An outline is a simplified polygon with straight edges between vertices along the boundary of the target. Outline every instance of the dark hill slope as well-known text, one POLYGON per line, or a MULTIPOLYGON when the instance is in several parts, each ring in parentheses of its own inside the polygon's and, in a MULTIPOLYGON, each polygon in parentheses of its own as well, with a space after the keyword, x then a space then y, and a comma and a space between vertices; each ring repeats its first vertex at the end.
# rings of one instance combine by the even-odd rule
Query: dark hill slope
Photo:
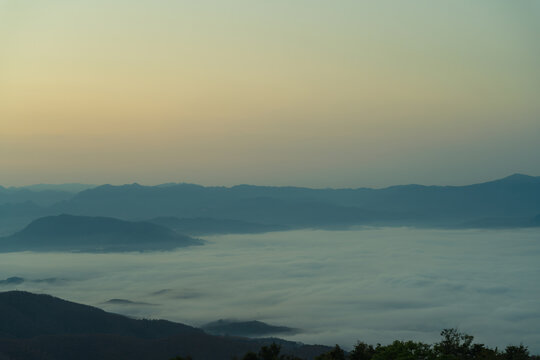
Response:
POLYGON ((311 360, 321 354, 330 350, 328 346, 314 345, 306 345, 275 339, 250 339, 238 337, 215 336, 202 333, 198 334, 187 333, 187 334, 158 339, 145 339, 112 335, 93 334, 77 335, 55 335, 41 336, 30 339, 0 339, 0 360, 8 359, 13 360, 113 360, 165 360, 180 356, 190 355, 194 360, 229 360, 240 357, 248 351, 257 352, 261 346, 268 346, 274 341, 279 343, 284 354, 296 355, 302 359, 311 360))
POLYGON ((241 355, 249 351, 256 351, 263 345, 268 345, 274 341, 281 343, 284 353, 295 354, 303 358, 310 359, 328 350, 328 347, 303 345, 278 339, 252 339, 209 335, 198 329, 185 325, 162 320, 137 320, 114 314, 92 307, 63 300, 47 295, 39 295, 25 292, 11 291, 0 294, 0 359, 35 360, 96 360, 161 360, 190 354, 195 360, 229 360, 236 355, 241 355))
POLYGON ((97 308, 67 301, 47 295, 42 295, 19 291, 0 292, 0 338, 29 338, 41 335, 66 334, 112 334, 126 336, 133 336, 145 338, 157 338, 189 333, 201 333, 201 330, 185 325, 162 320, 136 320, 124 316, 106 312, 97 308))
POLYGON ((177 233, 165 227, 156 224, 145 222, 133 222, 104 217, 94 217, 63 215, 38 218, 22 230, 8 237, 0 238, 0 251, 51 251, 55 250, 72 251, 135 251, 167 249, 191 245, 200 244, 200 241, 177 233))

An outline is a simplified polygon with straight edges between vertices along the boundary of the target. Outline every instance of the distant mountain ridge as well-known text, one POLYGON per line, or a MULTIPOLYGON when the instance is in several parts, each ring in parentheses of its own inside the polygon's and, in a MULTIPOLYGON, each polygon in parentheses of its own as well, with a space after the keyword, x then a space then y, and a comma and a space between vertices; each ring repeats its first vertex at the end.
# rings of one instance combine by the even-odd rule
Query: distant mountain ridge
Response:
POLYGON ((382 189, 315 189, 291 187, 276 187, 241 185, 230 187, 206 187, 189 184, 182 184, 162 186, 144 186, 137 184, 119 186, 105 185, 83 191, 67 201, 56 204, 53 208, 62 212, 84 215, 95 215, 100 214, 128 219, 161 217, 230 219, 265 224, 274 224, 296 227, 319 227, 358 224, 381 225, 446 226, 484 218, 507 217, 533 217, 540 214, 540 177, 516 174, 506 178, 484 183, 464 186, 434 186, 408 185, 394 186, 382 189))
POLYGON ((16 231, 21 229, 35 219, 41 217, 53 214, 56 212, 48 207, 37 206, 33 201, 24 201, 26 202, 0 204, 0 237, 11 234, 16 231))
POLYGON ((41 190, 32 190, 25 188, 0 188, 0 204, 6 204, 11 203, 13 204, 27 202, 32 202, 40 206, 50 206, 59 202, 67 200, 73 197, 75 193, 66 191, 45 189, 41 190))
POLYGON ((156 224, 145 222, 133 222, 105 217, 91 217, 67 215, 63 215, 43 217, 34 221, 22 230, 12 235, 0 239, 0 251, 50 251, 54 250, 63 251, 134 251, 168 249, 186 246, 203 244, 200 240, 179 234, 170 229, 156 224))
POLYGON ((46 184, 42 183, 41 184, 37 184, 22 186, 16 186, 4 187, 0 186, 0 191, 3 189, 7 191, 16 192, 14 191, 27 190, 36 192, 43 191, 58 191, 75 193, 91 188, 95 187, 95 185, 76 183, 50 184, 46 184))
POLYGON ((452 227, 486 227, 490 228, 535 226, 534 217, 540 215, 540 177, 515 174, 502 179, 465 186, 444 186, 400 185, 379 189, 362 188, 352 189, 316 189, 297 187, 283 187, 240 185, 229 187, 211 187, 182 183, 170 183, 154 186, 144 186, 137 183, 117 186, 103 185, 84 190, 75 194, 65 192, 54 202, 49 190, 37 191, 24 190, 15 198, 8 199, 6 189, 0 191, 0 234, 8 232, 3 228, 16 229, 40 216, 66 214, 85 216, 102 216, 128 220, 144 220, 199 234, 256 232, 295 228, 325 228, 346 227, 354 225, 452 227), (26 216, 23 207, 28 209, 26 216))

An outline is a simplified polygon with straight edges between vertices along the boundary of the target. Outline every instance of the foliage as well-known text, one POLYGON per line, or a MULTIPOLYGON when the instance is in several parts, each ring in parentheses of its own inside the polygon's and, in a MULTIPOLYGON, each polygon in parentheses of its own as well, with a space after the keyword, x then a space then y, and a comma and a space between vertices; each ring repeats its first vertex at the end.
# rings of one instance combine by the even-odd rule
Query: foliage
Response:
POLYGON ((282 347, 274 343, 273 342, 270 346, 262 346, 258 353, 250 352, 246 353, 240 360, 303 360, 299 358, 291 355, 280 354, 281 348, 282 347))
POLYGON ((391 344, 386 346, 377 346, 374 355, 370 358, 373 360, 429 360, 434 359, 434 355, 431 346, 422 343, 418 343, 411 341, 396 341, 391 344))
POLYGON ((520 346, 507 346, 505 350, 504 359, 507 360, 526 360, 530 358, 528 349, 522 344, 518 345, 520 346))
POLYGON ((346 356, 344 351, 336 344, 334 348, 330 351, 315 358, 315 360, 346 360, 346 356))
POLYGON ((375 351, 374 347, 363 342, 358 342, 354 348, 349 354, 349 359, 352 360, 371 360, 375 353, 375 351))
MULTIPOLYGON (((530 356, 527 346, 521 344, 517 346, 507 346, 504 352, 489 348, 482 344, 473 343, 474 337, 454 329, 444 329, 441 333, 442 339, 433 345, 411 341, 401 341, 397 340, 387 345, 378 344, 376 347, 359 341, 348 354, 337 345, 331 350, 316 357, 315 360, 540 360, 538 356, 530 356)), ((263 346, 257 355, 252 352, 245 354, 242 360, 301 360, 298 358, 284 355, 280 355, 280 347, 275 344, 268 346, 263 346)))

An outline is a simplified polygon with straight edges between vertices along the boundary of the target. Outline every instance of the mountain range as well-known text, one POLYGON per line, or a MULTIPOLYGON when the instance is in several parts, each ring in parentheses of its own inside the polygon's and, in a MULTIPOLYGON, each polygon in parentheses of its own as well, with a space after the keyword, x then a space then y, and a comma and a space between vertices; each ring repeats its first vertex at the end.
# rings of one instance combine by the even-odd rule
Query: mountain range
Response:
POLYGON ((51 215, 67 214, 93 217, 101 216, 133 221, 143 220, 170 227, 186 235, 257 232, 301 228, 324 228, 347 227, 355 225, 445 227, 473 227, 490 228, 539 226, 537 218, 540 214, 540 177, 515 174, 502 179, 468 186, 438 186, 404 185, 378 189, 363 188, 353 189, 316 189, 296 187, 278 187, 243 185, 228 187, 207 187, 190 184, 166 184, 155 186, 145 186, 134 184, 117 186, 103 185, 76 192, 49 190, 38 191, 25 189, 10 192, 4 188, 0 189, 0 235, 18 230, 36 218, 51 215))

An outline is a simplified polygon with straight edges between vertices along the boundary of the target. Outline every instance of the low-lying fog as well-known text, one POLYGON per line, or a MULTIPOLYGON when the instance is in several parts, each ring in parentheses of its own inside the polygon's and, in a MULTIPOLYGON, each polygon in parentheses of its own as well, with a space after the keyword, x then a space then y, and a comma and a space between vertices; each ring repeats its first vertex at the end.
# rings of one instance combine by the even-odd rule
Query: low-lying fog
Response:
POLYGON ((30 253, 0 253, 0 280, 15 276, 26 279, 16 283, 0 282, 0 291, 16 289, 47 293, 67 299, 138 317, 162 318, 197 325, 223 318, 245 320, 256 320, 303 329, 305 331, 287 338, 308 343, 340 344, 349 348, 359 339, 371 343, 385 343, 395 339, 416 339, 430 342, 438 340, 441 328, 454 327, 476 336, 476 341, 495 346, 525 343, 533 353, 540 353, 540 230, 430 230, 398 228, 346 231, 296 231, 250 235, 235 235, 208 237, 208 244, 169 252, 114 254, 30 253))

